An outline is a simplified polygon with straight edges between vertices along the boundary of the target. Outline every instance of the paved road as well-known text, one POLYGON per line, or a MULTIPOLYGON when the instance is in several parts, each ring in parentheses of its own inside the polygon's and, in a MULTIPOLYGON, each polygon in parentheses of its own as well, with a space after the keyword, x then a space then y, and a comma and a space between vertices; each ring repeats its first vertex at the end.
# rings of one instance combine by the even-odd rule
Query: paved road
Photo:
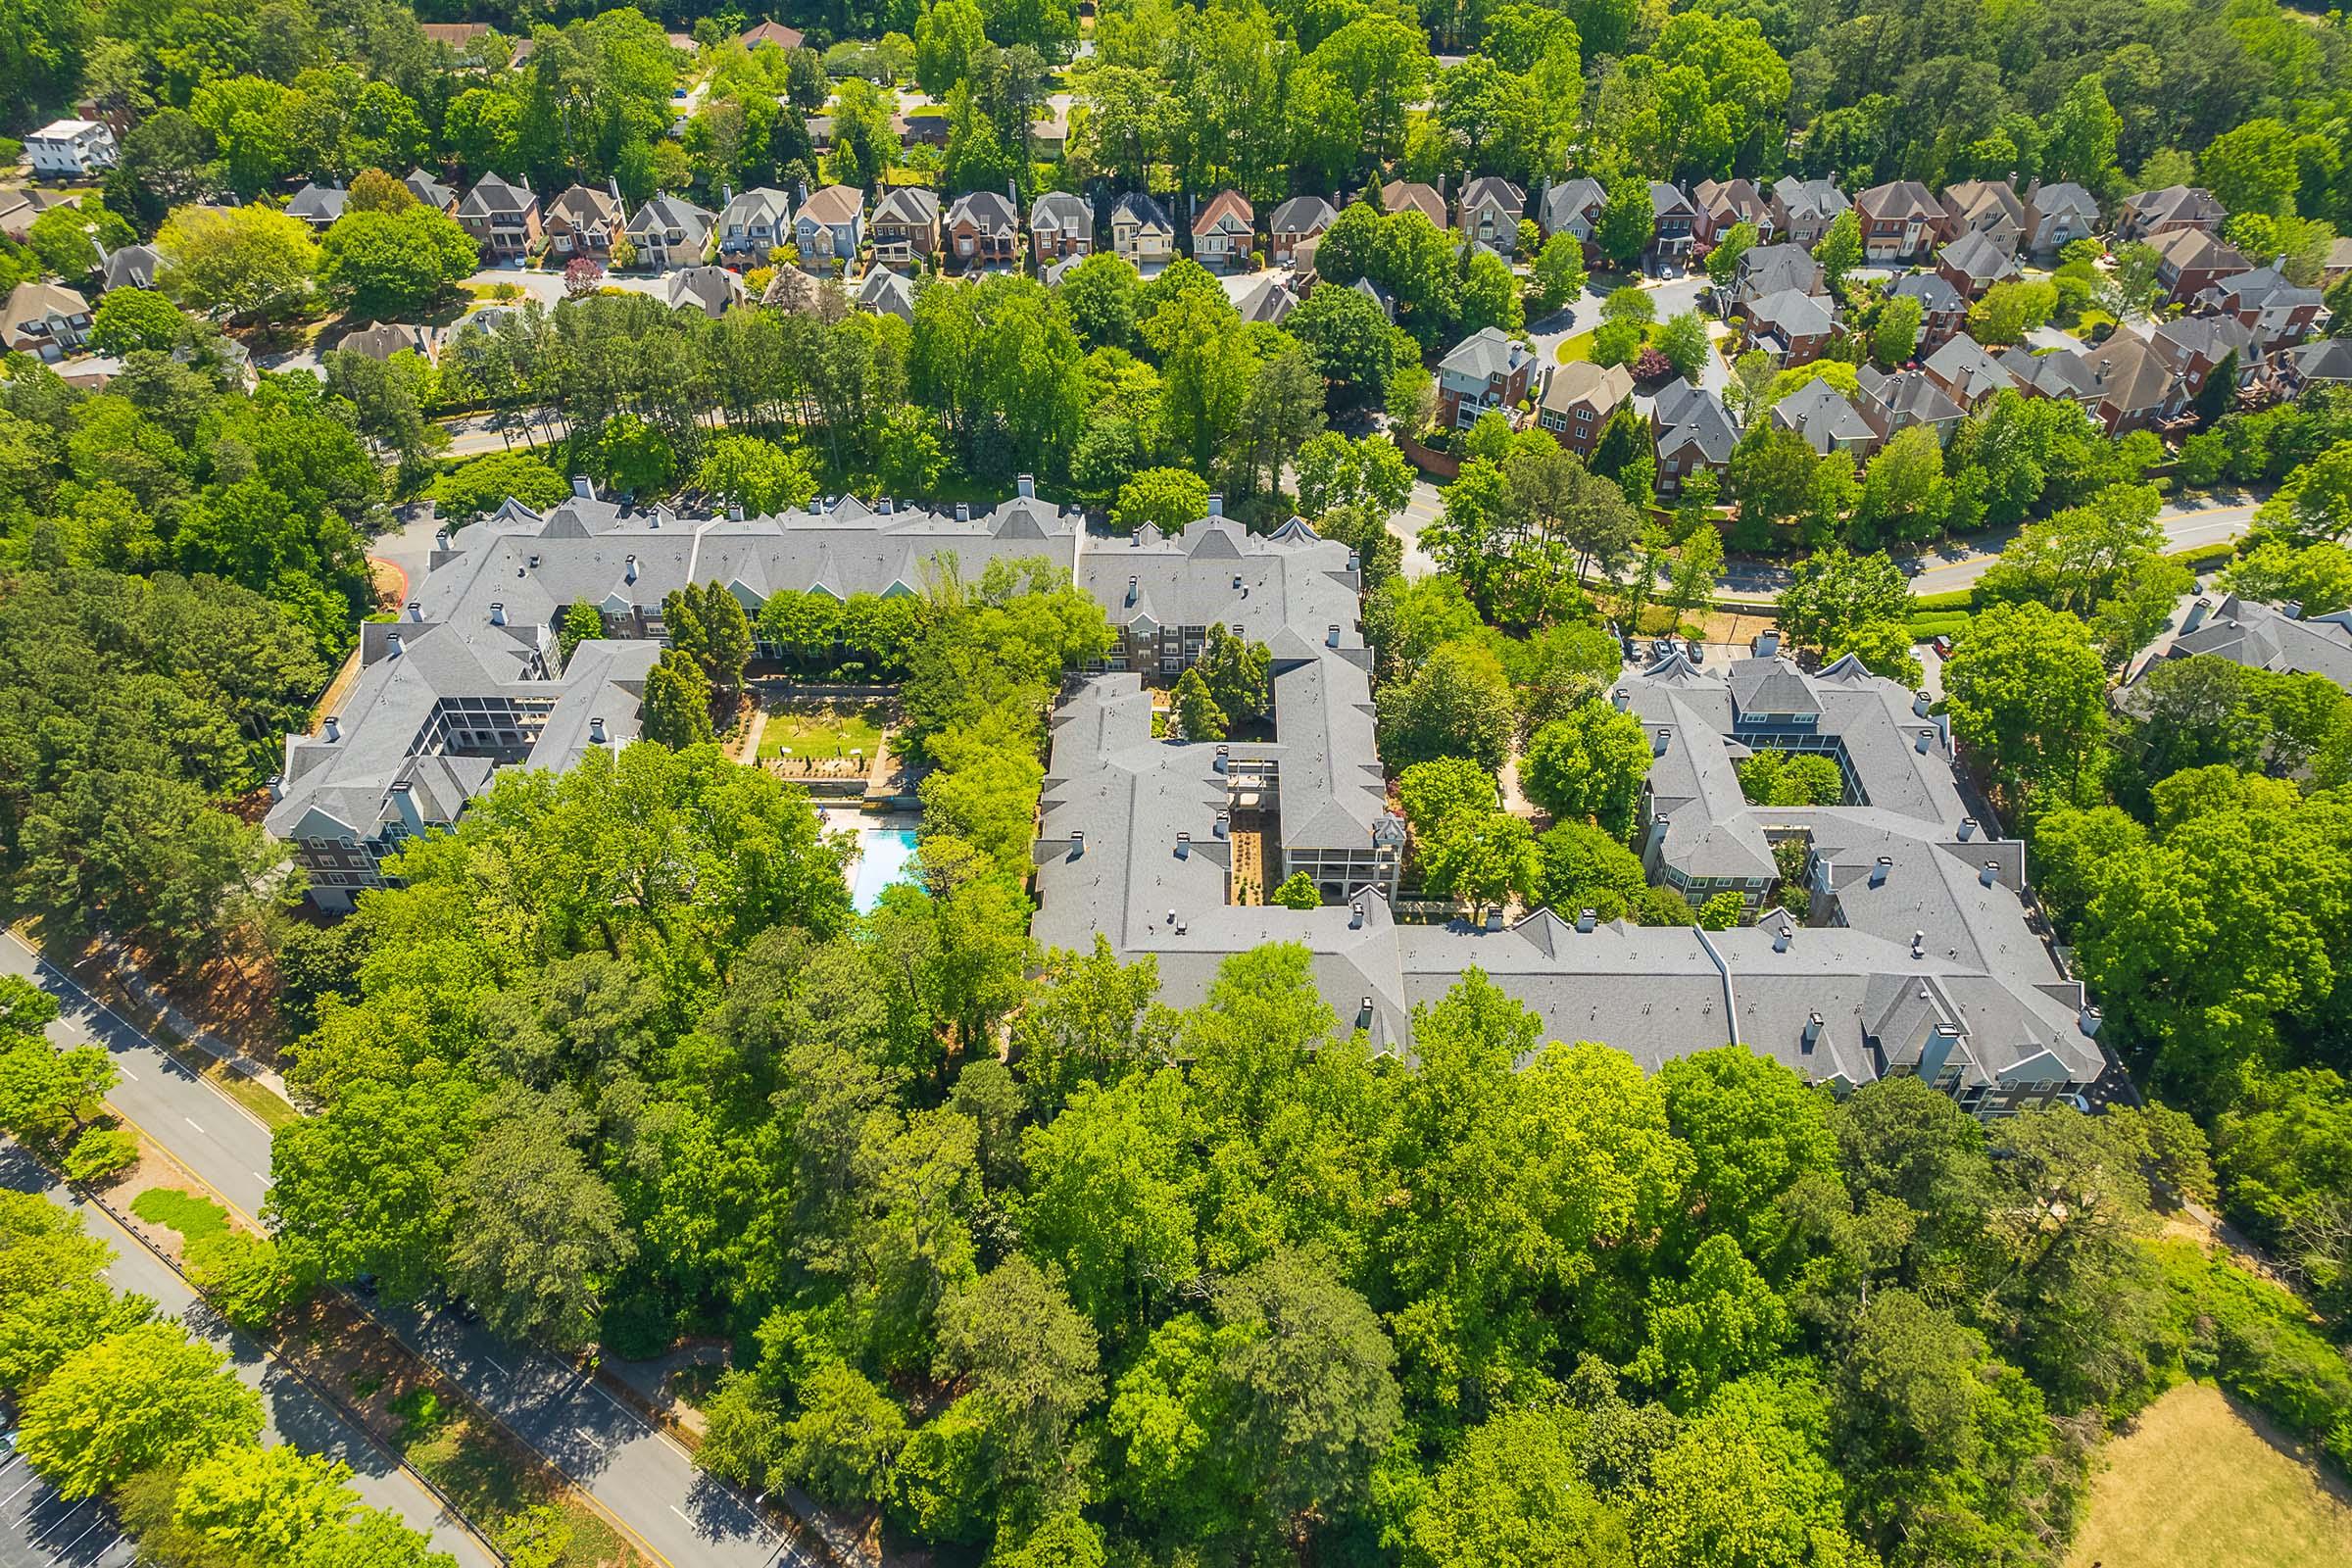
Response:
MULTIPOLYGON (((115 1255, 108 1274, 117 1289, 153 1298, 164 1316, 180 1318, 194 1336, 221 1349, 238 1377, 261 1393, 267 1417, 265 1443, 284 1443, 348 1463, 353 1469, 352 1486, 366 1504, 392 1510, 413 1527, 428 1531, 436 1547, 450 1553, 466 1568, 492 1568, 493 1558, 411 1473, 402 1467, 254 1341, 234 1331, 209 1309, 179 1276, 107 1213, 57 1184, 24 1152, 12 1144, 0 1146, 0 1188, 36 1193, 83 1216, 85 1232, 108 1244, 115 1255)), ((92 1531, 84 1546, 61 1561, 75 1564, 113 1563, 105 1553, 112 1524, 92 1531)), ((0 1508, 0 1568, 14 1568, 11 1537, 22 1509, 0 1508)), ((0 1470, 0 1496, 7 1495, 33 1478, 20 1465, 0 1470)), ((44 1533, 39 1552, 21 1560, 45 1564, 66 1530, 44 1533)), ((99 1524, 96 1508, 86 1504, 75 1510, 78 1526, 99 1524)), ((52 1525, 64 1519, 63 1504, 52 1497, 53 1507, 42 1517, 52 1525)), ((37 1497, 48 1490, 43 1483, 23 1494, 25 1500, 37 1497)))
MULTIPOLYGON (((733 1495, 695 1469, 683 1448, 552 1356, 496 1343, 485 1333, 438 1312, 385 1309, 382 1315, 415 1348, 534 1446, 675 1568, 806 1568, 807 1561, 733 1495)), ((109 1100, 248 1215, 258 1214, 268 1189, 269 1131, 212 1085, 185 1073, 130 1024, 91 1001, 11 933, 0 933, 0 972, 24 974, 59 998, 63 1015, 50 1033, 64 1043, 93 1042, 109 1050, 124 1079, 109 1100)))

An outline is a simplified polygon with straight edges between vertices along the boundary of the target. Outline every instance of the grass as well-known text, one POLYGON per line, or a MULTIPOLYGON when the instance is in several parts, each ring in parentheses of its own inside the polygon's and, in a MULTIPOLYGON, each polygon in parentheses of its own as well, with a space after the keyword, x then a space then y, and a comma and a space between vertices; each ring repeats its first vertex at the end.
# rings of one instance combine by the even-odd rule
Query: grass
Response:
POLYGON ((144 1190, 131 1202, 132 1211, 140 1219, 172 1229, 181 1237, 183 1250, 201 1241, 227 1234, 230 1225, 226 1209, 210 1200, 182 1190, 157 1187, 144 1190))
POLYGON ((1584 363, 1590 360, 1595 329, 1589 329, 1562 340, 1557 349, 1557 361, 1562 364, 1584 363))
POLYGON ((2130 1434, 2107 1446, 2107 1468, 2094 1482, 2085 1524, 2069 1561, 2078 1568, 2319 1568, 2352 1561, 2352 1503, 2342 1487, 2294 1455, 2219 1391, 2204 1384, 2176 1387, 2145 1411, 2130 1434))
POLYGON ((869 760, 875 757, 880 747, 884 714, 880 704, 786 704, 771 708, 760 741, 759 759, 778 757, 788 746, 795 757, 828 759, 859 750, 869 760))

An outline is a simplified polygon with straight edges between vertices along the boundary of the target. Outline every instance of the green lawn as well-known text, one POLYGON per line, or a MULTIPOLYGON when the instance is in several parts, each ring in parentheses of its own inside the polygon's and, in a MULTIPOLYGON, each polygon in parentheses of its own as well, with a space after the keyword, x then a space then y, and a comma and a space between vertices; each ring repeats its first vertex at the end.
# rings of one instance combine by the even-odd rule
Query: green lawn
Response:
POLYGON ((132 1200, 132 1212, 146 1222, 165 1226, 180 1234, 183 1249, 205 1239, 227 1234, 229 1227, 227 1210, 209 1200, 181 1190, 158 1187, 144 1190, 132 1200))
POLYGON ((757 753, 761 760, 781 756, 788 747, 792 756, 805 759, 830 759, 858 751, 872 760, 880 746, 884 713, 879 702, 859 705, 789 703, 770 709, 757 753))
POLYGON ((1589 329, 1563 340, 1557 347, 1557 361, 1563 365, 1590 361, 1594 329, 1589 329))

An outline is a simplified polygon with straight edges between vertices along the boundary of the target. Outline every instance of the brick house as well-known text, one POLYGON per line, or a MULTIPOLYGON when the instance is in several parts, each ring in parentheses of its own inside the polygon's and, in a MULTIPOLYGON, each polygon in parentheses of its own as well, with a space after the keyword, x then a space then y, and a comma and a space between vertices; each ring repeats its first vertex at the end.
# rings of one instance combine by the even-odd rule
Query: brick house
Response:
POLYGON ((1536 361, 1526 346, 1493 326, 1480 329, 1448 352, 1439 364, 1437 374, 1441 421, 1448 428, 1466 428, 1491 408, 1507 412, 1526 399, 1536 361))
POLYGON ((1630 371, 1623 366, 1602 368, 1584 361, 1558 367, 1547 374, 1537 402, 1537 422, 1570 452, 1589 459, 1610 415, 1632 396, 1633 382, 1630 371))
POLYGON ((1331 226, 1338 217, 1332 204, 1320 195, 1303 195, 1288 199, 1275 209, 1269 220, 1269 258, 1277 267, 1294 265, 1299 245, 1317 238, 1331 226))
POLYGON ((941 241, 941 208, 938 193, 926 186, 903 185, 890 187, 877 202, 869 224, 874 260, 879 266, 909 269, 919 267, 939 252, 941 241))
POLYGON ((1947 220, 1944 211, 1925 185, 1915 180, 1894 180, 1875 186, 1856 197, 1852 203, 1861 226, 1865 261, 1878 265, 1924 262, 1942 238, 1947 220))
POLYGON ((1228 189, 1215 193, 1196 211, 1191 225, 1194 259, 1201 266, 1216 271, 1240 270, 1248 266, 1254 248, 1254 215, 1250 204, 1237 191, 1228 189))
POLYGON ((478 241, 484 261, 515 260, 525 255, 542 235, 542 225, 538 198, 527 186, 510 182, 495 173, 485 174, 461 200, 456 215, 458 222, 478 241))
POLYGON ((1002 192, 985 190, 967 193, 955 199, 943 221, 943 242, 954 263, 959 270, 1012 265, 1018 258, 1018 217, 1011 201, 1002 192))

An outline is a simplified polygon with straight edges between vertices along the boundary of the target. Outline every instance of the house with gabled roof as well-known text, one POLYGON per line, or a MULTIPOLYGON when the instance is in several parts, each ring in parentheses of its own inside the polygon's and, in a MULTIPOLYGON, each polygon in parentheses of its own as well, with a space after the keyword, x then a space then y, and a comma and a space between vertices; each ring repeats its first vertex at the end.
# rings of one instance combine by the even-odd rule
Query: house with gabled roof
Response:
POLYGON ((1214 271, 1238 270, 1248 266, 1254 249, 1254 217, 1250 203, 1237 191, 1228 189, 1213 194, 1195 211, 1191 226, 1194 260, 1214 271))
POLYGON ((2015 381, 2006 368, 1964 331, 1947 340, 1924 361, 1921 368, 1959 405, 1972 413, 2002 390, 2013 388, 2015 381))
POLYGON ((747 50, 755 50, 762 45, 771 45, 787 53, 803 47, 804 35, 801 30, 782 24, 771 20, 763 20, 745 30, 740 36, 740 41, 747 50))
POLYGON ((542 235, 542 220, 538 197, 524 184, 511 182, 494 172, 484 174, 460 202, 455 215, 460 225, 476 240, 486 261, 515 260, 526 254, 542 235))
POLYGON ((1919 368, 1887 372, 1866 363, 1857 372, 1859 392, 1856 408, 1875 432, 1881 445, 1904 429, 1920 426, 1932 427, 1939 444, 1947 444, 1966 414, 1936 381, 1919 368))
POLYGON ((1012 266, 1018 259, 1018 212, 1004 192, 984 190, 964 193, 953 202, 943 221, 943 242, 950 257, 960 270, 1012 266))
POLYGON ((917 269, 941 249, 941 206, 937 191, 921 185, 896 185, 888 188, 875 204, 870 225, 874 261, 883 268, 917 269))
POLYGON ((1874 265, 1925 262, 1944 236, 1948 220, 1941 206, 1924 184, 1915 180, 1895 180, 1877 185, 1855 197, 1852 204, 1861 226, 1865 260, 1874 265))
POLYGON ((45 363, 55 364, 84 346, 94 321, 87 300, 73 288, 30 278, 16 285, 0 309, 0 349, 24 353, 45 363))
POLYGON ((2149 240, 2159 254, 2156 280, 2168 301, 2184 306, 2228 279, 2254 270, 2251 262, 2233 246, 2205 229, 2191 226, 2163 230, 2149 240))
POLYGON ((2008 182, 1981 179, 1960 181, 1946 187, 1939 201, 1945 216, 1944 232, 1952 242, 1972 233, 1982 236, 2004 256, 2014 257, 2023 246, 2029 223, 2028 204, 2008 182))
POLYGON ((713 318, 723 318, 730 308, 746 299, 745 284, 737 273, 723 267, 705 265, 676 269, 663 279, 663 296, 670 307, 695 309, 713 318))
POLYGON ((133 244, 106 254, 100 272, 104 293, 122 287, 152 289, 161 264, 160 254, 153 245, 133 244))
POLYGON ((1783 238, 1809 250, 1817 245, 1837 216, 1852 207, 1850 201, 1832 179, 1825 178, 1785 178, 1774 181, 1768 199, 1776 228, 1783 238))
POLYGON ((1247 286, 1234 303, 1244 324, 1279 325, 1298 308, 1298 300, 1291 288, 1276 278, 1270 276, 1257 279, 1247 286))
POLYGON ((1916 300, 1921 308, 1919 348, 1923 352, 1930 352, 1959 332, 1965 324, 1969 302, 1950 280, 1937 271, 1918 271, 1896 279, 1887 290, 1887 298, 1906 297, 1916 300))
POLYGON ((1546 372, 1536 410, 1537 424, 1554 436, 1561 446, 1581 457, 1590 458, 1610 416, 1633 396, 1634 384, 1630 370, 1625 366, 1600 367, 1588 362, 1573 362, 1546 372))
POLYGON ((1500 176, 1483 176, 1466 180, 1457 203, 1458 227, 1466 238, 1489 246, 1508 260, 1516 251, 1518 223, 1526 217, 1527 200, 1524 188, 1500 176))
POLYGON ((1771 294, 1791 290, 1811 296, 1824 293, 1824 270, 1804 247, 1786 242, 1755 246, 1740 256, 1730 293, 1734 305, 1744 304, 1771 294))
POLYGON ((541 220, 551 255, 560 265, 571 258, 582 257, 601 262, 609 261, 613 239, 624 232, 625 214, 614 179, 608 187, 573 184, 545 206, 541 220))
POLYGON ((1691 190, 1692 203, 1702 219, 1703 239, 1715 241, 1742 221, 1756 228, 1758 246, 1772 244, 1781 227, 1770 203, 1750 180, 1740 175, 1728 180, 1707 179, 1699 181, 1691 190))
POLYGON ((1462 340, 1440 361, 1437 372, 1440 421, 1449 428, 1466 428, 1488 410, 1510 411, 1527 398, 1536 363, 1526 345, 1490 325, 1462 340))
POLYGON ((2013 256, 1981 231, 1971 229, 1943 247, 1937 254, 1936 271, 1971 302, 1981 298, 1995 284, 2018 276, 2018 268, 2013 256))
POLYGON ((1095 218, 1093 206, 1085 197, 1070 192, 1049 191, 1041 194, 1033 204, 1028 218, 1034 257, 1040 266, 1092 254, 1095 242, 1095 218))
POLYGON ((2053 258, 2072 241, 2097 235, 2101 212, 2096 198, 2082 185, 2068 180, 2045 185, 2037 184, 2029 193, 2025 250, 2038 257, 2053 258))
POLYGON ((1819 455, 1841 451, 1861 458, 1877 446, 1881 435, 1854 405, 1825 379, 1817 377, 1775 402, 1767 416, 1775 428, 1797 432, 1819 455))
POLYGON ((2117 215, 2116 242, 2152 241, 2165 234, 2194 229, 2217 235, 2229 213, 2208 189, 2177 184, 2156 190, 2138 192, 2126 198, 2117 215))
POLYGON ((2178 416, 2187 405, 2181 382, 2150 341, 2127 332, 2118 332, 2083 357, 2094 386, 2094 400, 2089 411, 2111 437, 2154 427, 2178 416))
POLYGON ((1131 191, 1117 196, 1112 205, 1109 221, 1114 253, 1138 268, 1166 264, 1175 256, 1175 230, 1164 208, 1147 192, 1131 191))
POLYGON ((700 263, 710 240, 718 216, 682 196, 661 191, 631 214, 626 226, 627 237, 636 250, 637 265, 657 271, 700 263))
POLYGON ((1740 309, 1743 317, 1741 328, 1743 348, 1763 351, 1784 366, 1799 366, 1818 359, 1836 337, 1837 324, 1834 305, 1827 298, 1785 288, 1746 303, 1740 309))
POLYGON ((1276 266, 1291 266, 1295 263, 1298 247, 1303 242, 1318 238, 1336 220, 1337 214, 1331 203, 1320 195, 1294 196, 1276 207, 1269 220, 1269 258, 1276 266))
POLYGON ((1427 183, 1397 179, 1389 182, 1380 187, 1381 208, 1385 213, 1396 214, 1407 211, 1418 211, 1441 232, 1449 226, 1448 209, 1442 190, 1427 183))
POLYGON ((824 186, 808 197, 794 218, 794 233, 802 270, 838 275, 846 263, 857 257, 865 240, 864 192, 859 189, 837 184, 824 186))
POLYGON ((791 195, 774 187, 752 187, 738 194, 722 186, 722 207, 716 219, 719 257, 726 261, 753 266, 767 265, 771 252, 791 241, 791 195))
POLYGON ((1565 231, 1579 240, 1590 252, 1593 244, 1594 229, 1600 214, 1607 206, 1607 192, 1597 179, 1581 176, 1546 189, 1537 205, 1537 220, 1546 238, 1565 231))
POLYGON ((406 176, 403 183, 419 204, 454 217, 459 201, 458 192, 451 186, 435 178, 419 167, 415 167, 406 176))
POLYGON ((343 215, 350 192, 339 183, 324 185, 309 181, 289 198, 285 210, 288 215, 304 220, 315 234, 321 233, 343 215))
POLYGON ((911 323, 913 304, 913 285, 906 276, 887 268, 869 270, 856 296, 857 307, 876 315, 893 315, 911 323))
POLYGON ((2020 344, 2003 350, 1996 358, 2001 367, 2012 375, 2022 395, 2072 402, 2096 417, 2098 387, 2092 371, 2081 350, 2065 349, 2041 353, 2020 344))
POLYGON ((1677 494, 1687 476, 1703 468, 1722 475, 1741 433, 1715 393, 1677 378, 1660 391, 1652 405, 1650 420, 1657 465, 1657 488, 1662 495, 1677 494))
POLYGON ((2325 311, 2324 294, 2317 288, 2293 284, 2275 263, 2225 278, 2197 295, 2193 305, 2196 312, 2229 318, 2247 328, 2266 347, 2279 347, 2302 341, 2316 328, 2325 311))
POLYGON ((1650 190, 1653 213, 1652 238, 1648 251, 1654 262, 1664 265, 1678 265, 1686 260, 1699 237, 1703 220, 1690 196, 1677 185, 1665 181, 1651 180, 1650 190))

